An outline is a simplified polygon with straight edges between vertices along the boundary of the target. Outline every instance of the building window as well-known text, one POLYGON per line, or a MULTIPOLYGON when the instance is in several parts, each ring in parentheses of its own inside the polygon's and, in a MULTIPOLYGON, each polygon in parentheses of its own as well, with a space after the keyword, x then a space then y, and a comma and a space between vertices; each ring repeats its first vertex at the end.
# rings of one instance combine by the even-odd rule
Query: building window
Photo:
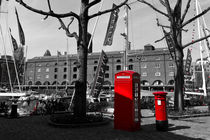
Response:
POLYGON ((109 66, 106 66, 106 71, 109 71, 109 66))
POLYGON ((116 62, 119 63, 122 61, 119 59, 117 59, 116 62))
POLYGON ((33 78, 31 76, 27 79, 32 80, 33 78))
POLYGON ((55 73, 54 78, 55 79, 57 79, 57 75, 55 73))
POLYGON ((147 76, 147 72, 143 72, 142 75, 143 76, 147 76))
POLYGON ((94 61, 94 64, 98 64, 98 61, 94 61))
POLYGON ((39 64, 37 65, 40 67, 43 65, 39 64))
POLYGON ((128 70, 133 70, 133 65, 129 65, 128 68, 128 70))
POLYGON ((121 70, 121 65, 117 65, 116 68, 116 70, 121 70))
POLYGON ((161 73, 160 72, 156 72, 155 75, 156 76, 161 76, 161 73))
POLYGON ((47 75, 44 77, 48 79, 49 77, 49 75, 47 75))
POLYGON ((133 62, 133 59, 129 59, 129 62, 133 62))
POLYGON ((109 78, 109 73, 105 73, 105 78, 109 78))
POLYGON ((173 63, 169 63, 169 67, 174 67, 174 64, 173 63))
POLYGON ((30 73, 33 73, 33 70, 31 70, 30 73))
POLYGON ((156 56, 156 60, 160 60, 160 59, 159 55, 157 58, 156 56))
POLYGON ((56 68, 55 67, 54 72, 58 72, 58 68, 56 68))
POLYGON ((66 79, 67 77, 67 75, 65 73, 63 76, 63 79, 66 79))
POLYGON ((98 70, 97 69, 97 66, 94 66, 94 71, 98 70))
POLYGON ((160 64, 155 64, 155 68, 160 68, 160 64))
POLYGON ((46 63, 47 68, 49 65, 50 67, 49 63, 46 63))
POLYGON ((174 72, 169 72, 169 76, 174 76, 174 72))
POLYGON ((63 69, 65 73, 66 71, 67 73, 67 68, 66 67, 63 69))
POLYGON ((76 79, 77 78, 77 74, 73 74, 73 79, 76 79))
POLYGON ((141 61, 146 61, 146 57, 141 57, 141 61))
POLYGON ((37 72, 41 72, 41 68, 38 68, 37 72))
POLYGON ((41 79, 41 76, 39 75, 37 75, 37 79, 41 79))
POLYGON ((141 68, 147 68, 147 64, 143 63, 142 65, 141 63, 141 68))
POLYGON ((64 62, 64 65, 67 65, 67 62, 64 62))
POLYGON ((57 64, 59 63, 55 63, 55 66, 59 65, 57 64))
POLYGON ((46 68, 46 72, 49 72, 49 68, 46 68))
POLYGON ((73 70, 73 72, 77 72, 77 67, 74 67, 73 70))

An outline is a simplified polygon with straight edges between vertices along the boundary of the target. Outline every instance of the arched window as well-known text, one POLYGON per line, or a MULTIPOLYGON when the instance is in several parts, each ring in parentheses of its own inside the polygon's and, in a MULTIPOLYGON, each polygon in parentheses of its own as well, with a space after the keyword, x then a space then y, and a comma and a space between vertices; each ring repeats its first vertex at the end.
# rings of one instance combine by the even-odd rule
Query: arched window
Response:
POLYGON ((129 62, 133 62, 133 59, 129 59, 129 62))
POLYGON ((116 62, 119 63, 122 61, 119 59, 117 59, 116 62))
POLYGON ((43 84, 39 81, 38 81, 34 84, 37 85, 41 85, 43 84))

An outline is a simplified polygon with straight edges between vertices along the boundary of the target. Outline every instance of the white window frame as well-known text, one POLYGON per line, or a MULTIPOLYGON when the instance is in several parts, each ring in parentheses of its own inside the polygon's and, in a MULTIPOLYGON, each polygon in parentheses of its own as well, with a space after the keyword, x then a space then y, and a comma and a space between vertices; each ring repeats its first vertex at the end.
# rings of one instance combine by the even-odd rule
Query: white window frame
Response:
POLYGON ((41 68, 39 68, 38 67, 37 72, 41 72, 41 68))
POLYGON ((159 72, 155 72, 155 76, 161 76, 161 73, 159 72))
POLYGON ((147 72, 143 72, 141 76, 145 76, 146 77, 147 76, 147 72))
POLYGON ((46 72, 49 72, 49 68, 46 68, 46 72))
POLYGON ((174 72, 169 72, 169 76, 174 76, 174 72))

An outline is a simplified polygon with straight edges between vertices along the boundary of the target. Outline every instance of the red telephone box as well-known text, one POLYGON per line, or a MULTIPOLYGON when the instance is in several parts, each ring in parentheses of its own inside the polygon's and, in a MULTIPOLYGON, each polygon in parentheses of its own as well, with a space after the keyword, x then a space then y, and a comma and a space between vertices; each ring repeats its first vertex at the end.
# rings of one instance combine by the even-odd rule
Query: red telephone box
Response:
POLYGON ((130 131, 134 131, 140 129, 140 82, 140 75, 137 73, 133 71, 122 71, 116 74, 115 75, 115 83, 114 90, 115 94, 114 103, 114 128, 117 129, 125 130, 130 131))

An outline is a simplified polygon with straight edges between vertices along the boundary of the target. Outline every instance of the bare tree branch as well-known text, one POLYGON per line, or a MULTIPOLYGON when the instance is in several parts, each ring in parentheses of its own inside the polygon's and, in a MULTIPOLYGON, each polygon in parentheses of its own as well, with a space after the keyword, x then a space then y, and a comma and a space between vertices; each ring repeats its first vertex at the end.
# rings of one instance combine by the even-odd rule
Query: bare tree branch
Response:
MULTIPOLYGON (((53 12, 51 8, 50 0, 47 0, 50 13, 51 12, 53 12)), ((50 16, 46 15, 44 19, 45 20, 50 16)))
POLYGON ((90 2, 86 8, 87 9, 88 9, 93 6, 99 3, 100 2, 102 1, 100 0, 95 0, 91 2, 90 2))
POLYGON ((166 3, 162 0, 159 0, 161 4, 165 7, 166 7, 166 3))
POLYGON ((190 7, 191 0, 188 0, 186 7, 181 19, 181 22, 182 24, 188 11, 190 7))
POLYGON ((157 43, 163 40, 163 38, 164 40, 166 36, 165 36, 160 39, 155 41, 155 43, 157 43))
POLYGON ((48 4, 49 10, 52 11, 51 7, 50 0, 47 0, 48 4))
POLYGON ((89 19, 93 18, 97 16, 101 16, 100 15, 108 13, 117 9, 118 9, 124 5, 127 5, 125 4, 129 1, 127 0, 125 0, 125 1, 118 5, 114 8, 108 9, 109 10, 99 11, 99 12, 89 16, 89 19))
POLYGON ((183 23, 181 28, 182 28, 193 21, 205 14, 210 10, 210 7, 209 7, 206 9, 201 13, 192 18, 184 23, 183 23))
POLYGON ((59 14, 55 13, 52 11, 50 11, 48 12, 36 9, 28 5, 24 2, 22 1, 24 0, 16 0, 16 1, 29 10, 42 15, 50 16, 58 18, 63 18, 67 17, 72 16, 79 20, 79 16, 75 13, 71 11, 69 13, 59 14))
POLYGON ((210 31, 207 27, 205 30, 207 30, 210 34, 210 31))
POLYGON ((67 25, 68 31, 71 24, 74 20, 74 17, 71 17, 69 24, 67 25))
POLYGON ((170 17, 165 13, 161 11, 155 7, 151 4, 143 0, 136 0, 147 5, 157 12, 167 17, 168 18, 170 17))
POLYGON ((172 10, 170 4, 168 0, 165 0, 166 7, 168 12, 169 16, 172 16, 172 10))
POLYGON ((160 24, 159 19, 156 19, 157 23, 157 26, 160 26, 165 28, 169 28, 170 29, 172 27, 160 24))
POLYGON ((73 21, 72 17, 71 20, 69 24, 68 23, 68 27, 67 28, 61 18, 57 18, 59 21, 61 25, 62 26, 58 29, 62 29, 61 28, 65 31, 67 36, 69 37, 73 37, 78 41, 79 38, 76 32, 70 33, 69 28, 70 25, 73 21))
POLYGON ((207 36, 206 36, 191 42, 185 45, 183 45, 182 49, 183 47, 183 49, 193 44, 201 41, 206 39, 210 37, 210 35, 209 35, 207 36))

